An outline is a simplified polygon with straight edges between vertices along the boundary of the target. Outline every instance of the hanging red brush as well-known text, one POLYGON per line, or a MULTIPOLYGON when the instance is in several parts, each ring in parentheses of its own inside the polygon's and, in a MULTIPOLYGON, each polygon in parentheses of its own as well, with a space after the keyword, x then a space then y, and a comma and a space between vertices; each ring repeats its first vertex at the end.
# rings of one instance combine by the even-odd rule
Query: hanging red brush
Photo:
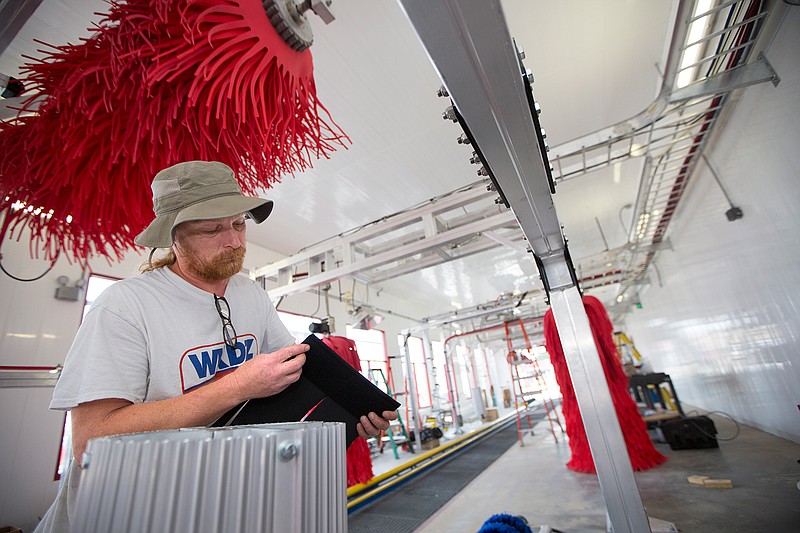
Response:
MULTIPOLYGON (((347 483, 347 487, 368 482, 373 476, 371 453, 367 441, 361 437, 357 437, 349 446, 346 451, 347 483)), ((325 335, 321 340, 358 371, 361 371, 360 359, 354 341, 345 337, 325 335)))
MULTIPOLYGON (((150 182, 157 171, 183 160, 218 160, 234 168, 245 193, 273 186, 282 176, 309 168, 313 158, 326 157, 338 146, 349 140, 317 99, 310 50, 311 34, 306 19, 292 0, 182 0, 110 0, 110 13, 81 44, 54 47, 45 58, 26 65, 26 86, 44 97, 37 112, 0 125, 0 199, 9 198, 0 205, 3 221, 0 238, 21 237, 24 226, 30 229, 32 251, 42 249, 46 258, 61 252, 80 260, 95 255, 120 257, 152 217, 150 182)), ((34 95, 22 106, 26 111, 36 106, 34 95)), ((316 0, 315 5, 324 7, 330 0, 316 0)))
MULTIPOLYGON (((605 375, 633 469, 637 471, 653 468, 666 461, 666 457, 656 450, 647 432, 646 426, 628 390, 628 378, 624 374, 613 338, 613 327, 603 305, 596 297, 584 296, 583 300, 590 326, 604 370, 605 375)), ((544 316, 544 328, 545 342, 562 395, 562 412, 564 416, 572 457, 566 466, 571 470, 588 473, 596 472, 570 375, 567 366, 552 310, 551 308, 544 316)))

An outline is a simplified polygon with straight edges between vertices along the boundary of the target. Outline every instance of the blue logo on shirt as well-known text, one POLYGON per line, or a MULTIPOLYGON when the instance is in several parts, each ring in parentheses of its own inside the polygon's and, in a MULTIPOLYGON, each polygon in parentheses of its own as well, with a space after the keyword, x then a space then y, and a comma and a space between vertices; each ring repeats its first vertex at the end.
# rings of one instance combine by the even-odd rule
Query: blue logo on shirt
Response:
POLYGON ((181 359, 181 375, 184 392, 211 379, 218 373, 233 369, 254 357, 257 347, 254 336, 250 335, 237 336, 236 349, 231 348, 223 343, 201 347, 187 351, 181 359))

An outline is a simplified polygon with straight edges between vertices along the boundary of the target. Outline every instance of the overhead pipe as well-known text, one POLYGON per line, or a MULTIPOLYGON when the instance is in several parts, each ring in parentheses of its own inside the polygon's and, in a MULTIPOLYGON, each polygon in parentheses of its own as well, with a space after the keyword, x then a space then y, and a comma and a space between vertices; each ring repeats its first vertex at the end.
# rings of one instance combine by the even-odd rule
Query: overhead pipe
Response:
POLYGON ((11 365, 0 365, 0 371, 47 371, 52 373, 56 373, 61 371, 62 367, 61 365, 49 366, 33 366, 11 365))
MULTIPOLYGON (((485 332, 504 328, 505 322, 503 323, 460 333, 461 334, 455 334, 450 336, 445 339, 444 344, 446 346, 448 342, 456 338, 473 335, 485 332)), ((529 323, 539 321, 543 321, 543 315, 541 316, 534 317, 527 319, 520 319, 524 321, 524 322, 529 323)), ((515 319, 513 322, 519 322, 520 320, 515 319)))
MULTIPOLYGON (((467 320, 484 317, 493 314, 499 314, 515 308, 519 309, 522 301, 517 299, 516 303, 512 302, 494 308, 484 307, 492 304, 480 304, 473 309, 444 313, 423 318, 420 325, 409 328, 409 331, 423 331, 444 326, 453 322, 463 322, 467 320), (460 316, 459 313, 465 313, 460 316)), ((594 288, 620 282, 612 277, 622 274, 622 270, 617 268, 581 277, 578 280, 581 286, 585 288, 594 288), (586 286, 584 285, 593 281, 602 279, 607 280, 602 283, 586 286)), ((539 292, 543 293, 542 289, 527 291, 523 296, 527 295, 532 296, 539 292)), ((468 335, 479 330, 473 330, 462 335, 468 335)), ((502 323, 491 326, 502 327, 502 323)))
POLYGON ((0 365, 0 388, 19 388, 42 387, 50 387, 55 386, 61 373, 62 365, 48 366, 4 365, 0 365))

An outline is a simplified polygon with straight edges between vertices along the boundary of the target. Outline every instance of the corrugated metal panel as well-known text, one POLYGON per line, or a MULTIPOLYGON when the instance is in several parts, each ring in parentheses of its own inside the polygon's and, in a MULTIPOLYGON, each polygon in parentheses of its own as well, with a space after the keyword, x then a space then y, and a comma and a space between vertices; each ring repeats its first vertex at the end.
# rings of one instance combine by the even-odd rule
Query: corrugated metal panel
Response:
POLYGON ((214 531, 255 532, 279 531, 284 532, 347 532, 344 424, 307 422, 303 423, 253 425, 235 428, 196 428, 107 437, 91 440, 86 453, 76 509, 75 530, 88 533, 113 531, 118 533, 162 530, 188 532, 214 531))

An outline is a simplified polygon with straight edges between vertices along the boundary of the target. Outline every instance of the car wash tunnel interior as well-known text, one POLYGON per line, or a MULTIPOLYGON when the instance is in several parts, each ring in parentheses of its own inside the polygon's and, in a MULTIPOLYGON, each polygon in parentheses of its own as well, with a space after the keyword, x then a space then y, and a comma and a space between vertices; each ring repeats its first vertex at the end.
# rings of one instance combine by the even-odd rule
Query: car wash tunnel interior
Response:
POLYGON ((298 0, 21 0, 0 3, 0 446, 0 533, 184 531, 299 532, 796 532, 800 523, 800 181, 800 61, 800 8, 795 0, 298 0), (294 363, 299 369, 267 392, 200 403, 269 358, 261 391, 294 363), (274 355, 298 343, 310 344, 304 360, 274 355), (64 392, 79 380, 92 394, 78 398, 64 392), (85 413, 111 405, 105 416, 88 424, 85 413), (394 412, 372 428, 361 416, 394 412), (181 184, 217 179, 190 193, 181 184), (218 169, 201 177, 175 168, 218 169))

